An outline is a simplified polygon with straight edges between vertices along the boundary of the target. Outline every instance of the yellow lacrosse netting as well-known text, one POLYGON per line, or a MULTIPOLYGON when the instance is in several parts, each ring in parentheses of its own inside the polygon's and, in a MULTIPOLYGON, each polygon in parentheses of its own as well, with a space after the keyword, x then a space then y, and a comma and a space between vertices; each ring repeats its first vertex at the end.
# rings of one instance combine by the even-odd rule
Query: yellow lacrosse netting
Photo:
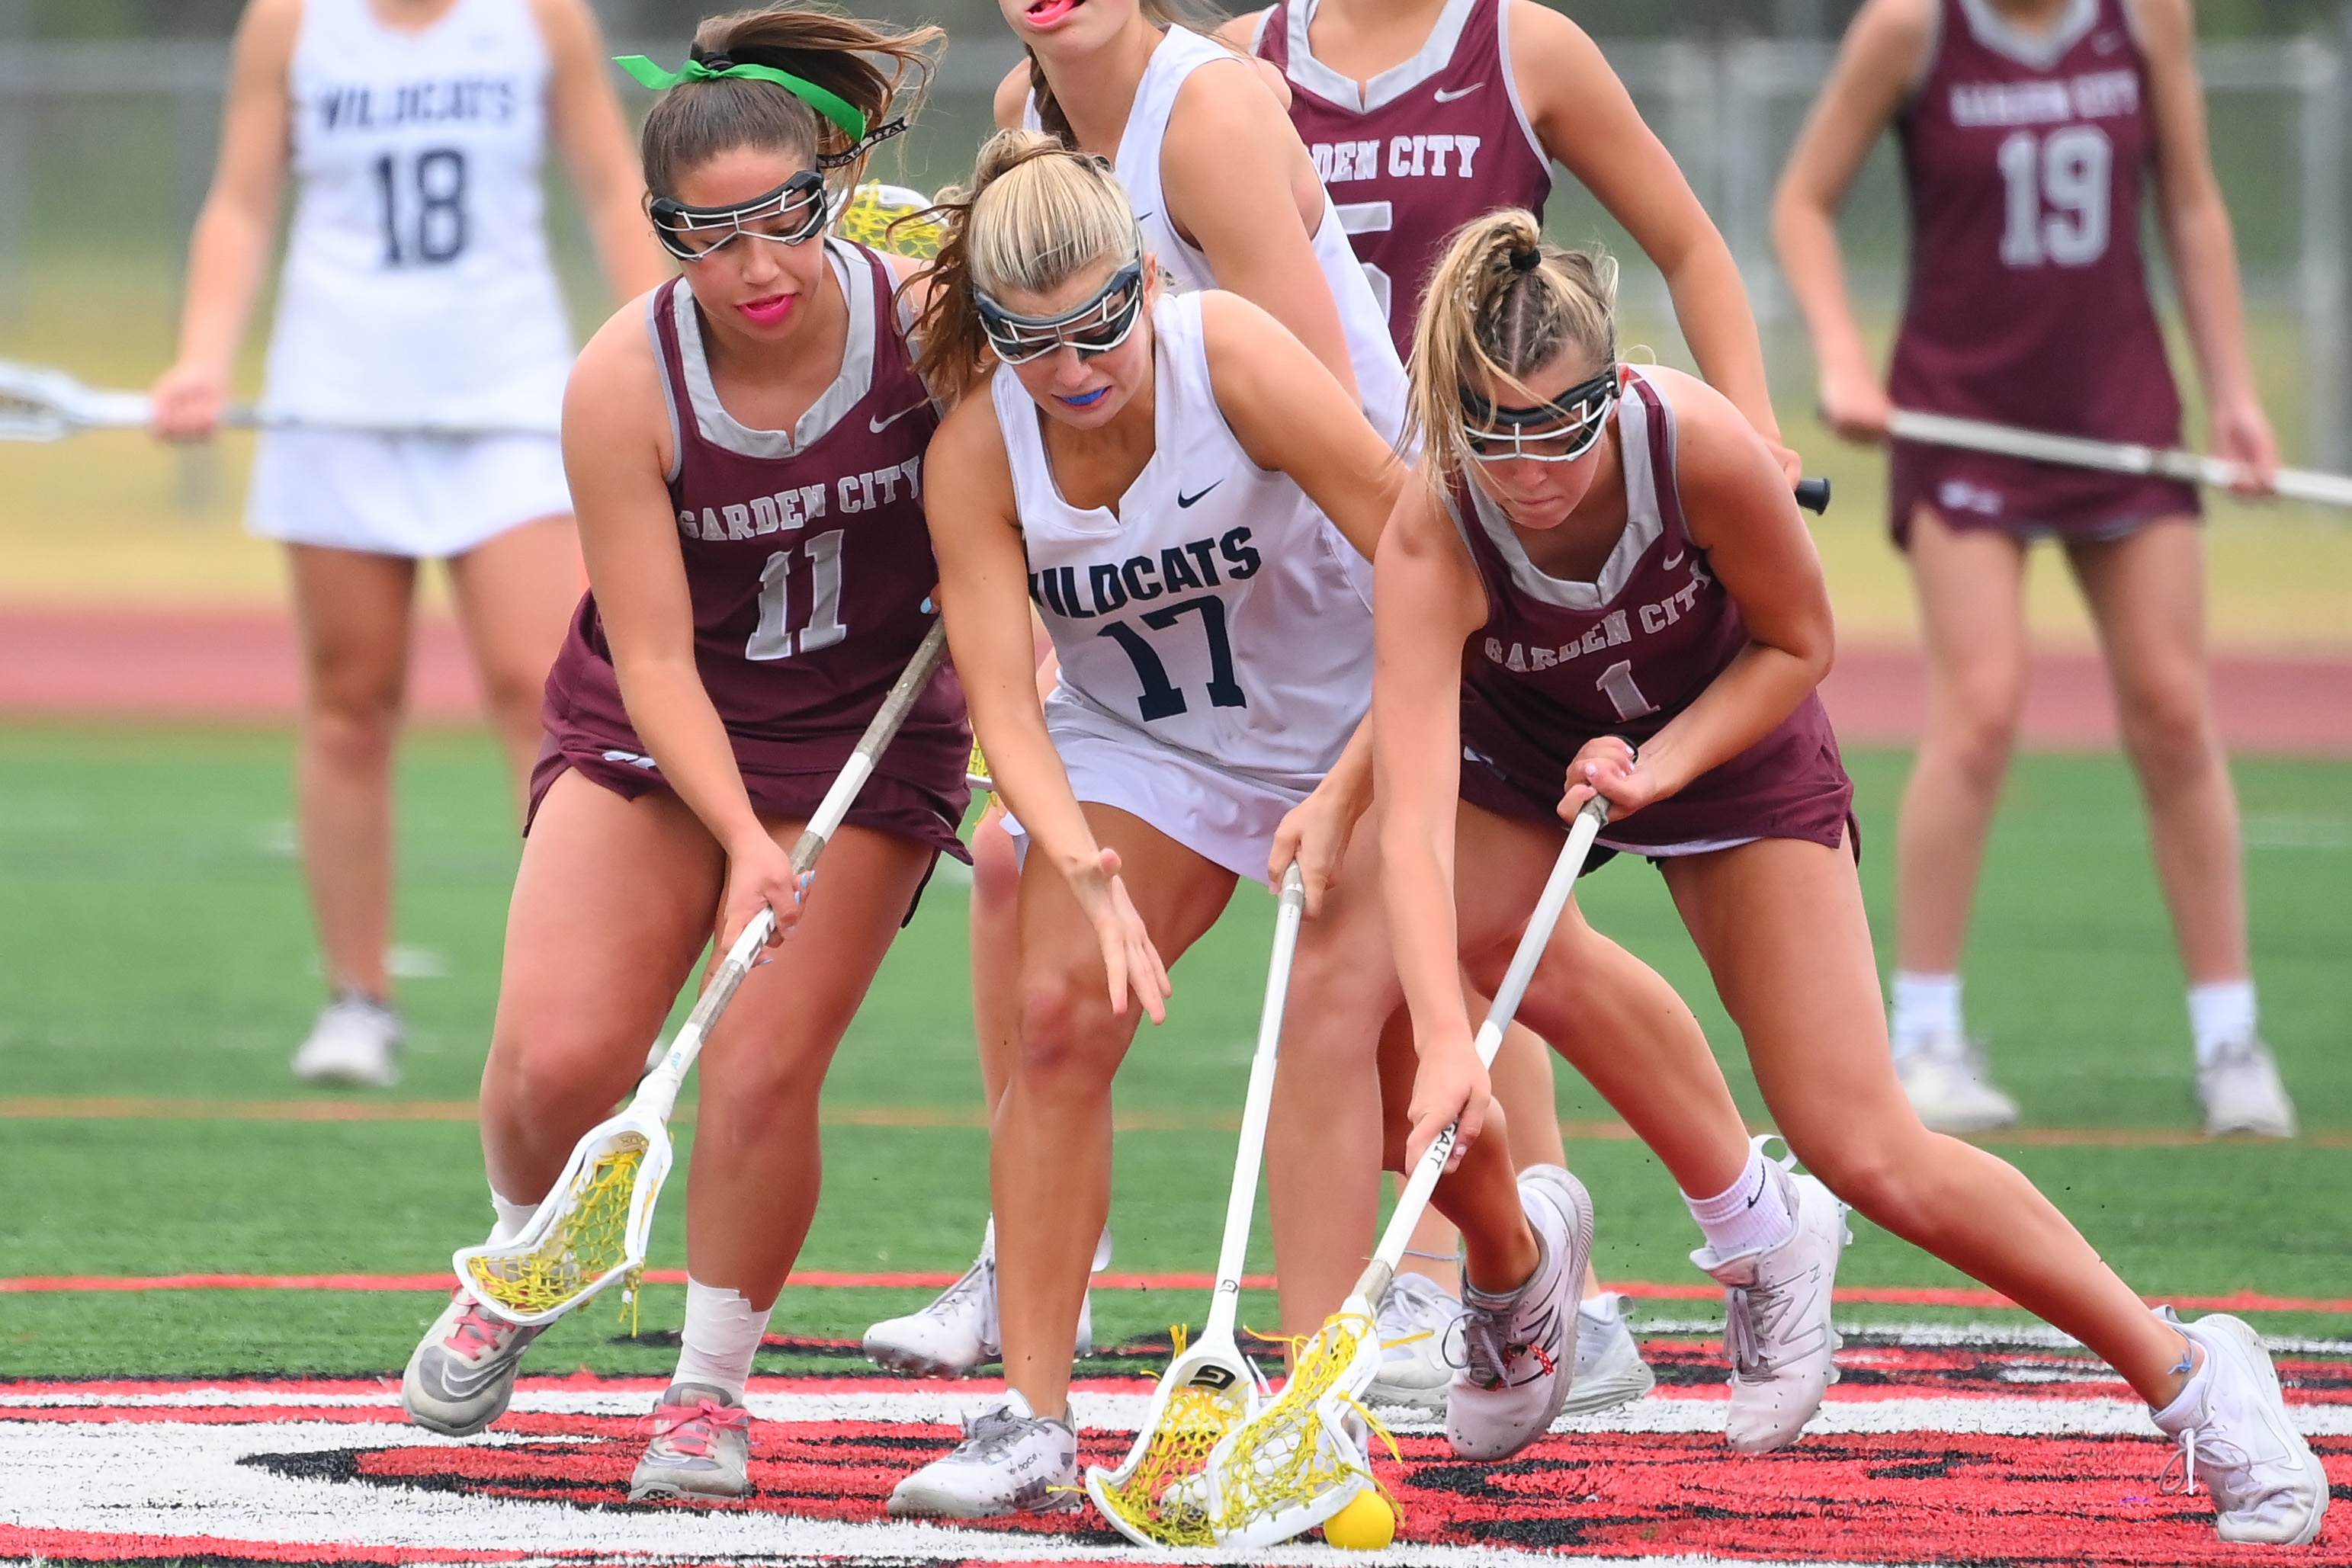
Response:
MULTIPOLYGON (((1153 1540, 1173 1546, 1202 1547, 1214 1545, 1204 1487, 1186 1485, 1202 1476, 1210 1452, 1239 1419, 1244 1407, 1245 1389, 1238 1385, 1220 1391, 1192 1385, 1173 1390, 1142 1454, 1124 1484, 1104 1487, 1104 1501, 1131 1525, 1153 1540)), ((1181 1356, 1187 1340, 1183 1324, 1171 1328, 1172 1354, 1181 1356)))
POLYGON ((835 231, 845 239, 875 248, 924 259, 936 256, 943 235, 938 218, 922 214, 929 202, 917 193, 870 182, 859 185, 835 221, 835 231))
MULTIPOLYGON (((574 1182, 564 1214, 537 1249, 519 1256, 467 1259, 467 1265, 475 1293, 520 1314, 546 1313, 572 1301, 626 1259, 633 1194, 649 1145, 642 1134, 628 1134, 595 1159, 574 1182)), ((629 1289, 630 1305, 636 1292, 629 1289)))
POLYGON ((1395 1457, 1397 1448, 1388 1428, 1339 1387, 1366 1338, 1378 1333, 1373 1318, 1347 1312, 1329 1319, 1299 1355, 1282 1393, 1267 1408, 1236 1432, 1219 1469, 1221 1510, 1213 1526, 1228 1535, 1254 1521, 1275 1517, 1360 1477, 1388 1495, 1366 1465, 1357 1462, 1345 1446, 1328 1440, 1322 1415, 1326 1402, 1336 1400, 1353 1409, 1395 1457))

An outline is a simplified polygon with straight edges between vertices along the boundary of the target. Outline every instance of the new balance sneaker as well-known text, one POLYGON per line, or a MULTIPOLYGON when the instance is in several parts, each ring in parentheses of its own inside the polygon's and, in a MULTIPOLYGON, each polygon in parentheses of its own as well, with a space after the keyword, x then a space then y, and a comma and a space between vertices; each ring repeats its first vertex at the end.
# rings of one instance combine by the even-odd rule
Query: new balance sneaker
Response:
POLYGON ((1454 1369, 1446 1357, 1449 1333, 1463 1314, 1464 1307, 1436 1281, 1419 1274, 1398 1274, 1379 1310, 1376 1328, 1384 1350, 1382 1366, 1366 1394, 1368 1405, 1399 1406, 1433 1415, 1444 1410, 1454 1369))
POLYGON ((2223 1542, 2298 1545, 2313 1542, 2320 1531, 2329 1500, 2329 1481, 2305 1441, 2292 1424, 2273 1366, 2252 1328, 2235 1317, 2216 1313, 2185 1324, 2159 1308, 2159 1312, 2204 1353, 2203 1360, 2174 1403, 2153 1416, 2158 1429, 2180 1445, 2159 1480, 2164 1490, 2192 1493, 2200 1480, 2216 1503, 2218 1534, 2223 1542), (2183 1471, 2177 1484, 2168 1479, 2175 1462, 2183 1471))
POLYGON ((927 1465, 898 1484, 887 1501, 887 1513, 893 1517, 967 1519, 1065 1511, 1080 1507, 1086 1496, 1078 1478, 1076 1432, 1066 1421, 1035 1416, 1019 1391, 1010 1391, 1005 1401, 963 1421, 963 1438, 949 1456, 927 1465))
POLYGON ((1655 1376, 1644 1361, 1626 1322, 1620 1298, 1606 1296, 1581 1303, 1577 1312, 1580 1319, 1574 1375, 1561 1413, 1579 1416, 1597 1414, 1639 1399, 1654 1387, 1655 1376))
POLYGON ((393 1088, 399 1081, 398 1051, 404 1040, 404 1027, 396 1009, 355 992, 342 992, 320 1012, 310 1033, 290 1061, 293 1074, 304 1082, 393 1088))
POLYGON ((480 1307, 464 1290, 458 1289, 413 1353, 403 1375, 403 1405, 414 1423, 449 1437, 470 1437, 483 1430, 509 1409, 522 1356, 542 1330, 537 1327, 518 1327, 480 1307))
MULTIPOLYGON (((864 1354, 880 1367, 917 1376, 964 1378, 1001 1360, 992 1232, 982 1253, 966 1273, 931 1302, 916 1312, 873 1324, 863 1338, 864 1354)), ((1082 1301, 1074 1352, 1075 1359, 1093 1354, 1090 1290, 1082 1301)), ((1107 1230, 1099 1242, 1092 1270, 1098 1271, 1109 1262, 1110 1237, 1107 1230)))
POLYGON ((648 1420, 650 1441, 633 1475, 629 1495, 630 1501, 732 1500, 751 1496, 754 1490, 749 1476, 751 1415, 734 1396, 716 1386, 677 1384, 666 1391, 648 1420))
POLYGON ((2270 1051, 2258 1039, 2251 1038, 2226 1043, 2212 1060, 2198 1067, 2198 1085, 2206 1117, 2206 1133, 2214 1136, 2241 1133, 2286 1140, 2296 1136, 2298 1125, 2295 1109, 2284 1090, 2270 1051))
POLYGON ((1843 1343, 1832 1326, 1832 1291, 1840 1255, 1852 1238, 1844 1223, 1845 1207, 1818 1179, 1790 1172, 1791 1160, 1767 1166, 1771 1178, 1781 1183, 1796 1226, 1789 1238, 1774 1249, 1721 1257, 1705 1246, 1690 1254, 1694 1264, 1726 1286, 1726 1344, 1734 1367, 1727 1440, 1736 1452, 1768 1453, 1793 1443, 1837 1376, 1832 1353, 1843 1343))
POLYGON ((1980 1043, 1955 1034, 1933 1039, 1894 1058, 1896 1075, 1922 1123, 1933 1131, 1961 1135, 2008 1126, 2017 1123, 2021 1112, 2015 1101, 1990 1082, 1980 1043))
POLYGON ((1454 1454, 1464 1458, 1495 1461, 1517 1452, 1549 1431, 1569 1396, 1578 1350, 1579 1295, 1590 1257, 1594 1226, 1591 1201, 1580 1183, 1562 1167, 1538 1165, 1522 1172, 1517 1182, 1521 1201, 1538 1244, 1539 1260, 1530 1279, 1507 1295, 1489 1296, 1465 1282, 1462 1318, 1447 1337, 1460 1350, 1447 1399, 1446 1435, 1454 1454))

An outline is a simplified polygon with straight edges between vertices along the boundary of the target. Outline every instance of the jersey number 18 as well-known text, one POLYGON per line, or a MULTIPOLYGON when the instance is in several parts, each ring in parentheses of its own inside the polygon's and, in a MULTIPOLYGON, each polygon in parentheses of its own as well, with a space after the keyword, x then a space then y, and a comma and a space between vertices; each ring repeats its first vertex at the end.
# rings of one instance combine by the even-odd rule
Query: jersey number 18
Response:
POLYGON ((446 264, 462 255, 467 240, 467 214, 464 204, 467 168, 462 150, 441 148, 420 152, 408 165, 404 178, 400 162, 390 152, 377 158, 374 167, 380 206, 380 230, 383 241, 383 264, 389 267, 446 264))

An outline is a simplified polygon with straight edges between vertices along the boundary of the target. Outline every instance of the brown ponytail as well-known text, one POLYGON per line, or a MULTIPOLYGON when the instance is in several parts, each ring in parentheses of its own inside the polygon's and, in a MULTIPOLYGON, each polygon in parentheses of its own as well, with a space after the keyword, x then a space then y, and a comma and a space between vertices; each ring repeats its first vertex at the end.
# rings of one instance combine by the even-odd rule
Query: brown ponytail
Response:
MULTIPOLYGON (((1193 0, 1136 0, 1145 18, 1161 29, 1182 27, 1206 35, 1212 34, 1223 19, 1220 14, 1193 0)), ((1028 65, 1029 84, 1041 128, 1066 146, 1076 150, 1078 142, 1066 115, 1055 99, 1041 60, 1034 50, 1024 46, 1028 65)))
POLYGON ((1423 444, 1431 486, 1443 493, 1467 464, 1462 390, 1466 386, 1516 388, 1532 402, 1522 381, 1567 352, 1582 356, 1580 380, 1616 362, 1614 308, 1617 267, 1603 253, 1565 250, 1544 244, 1539 223, 1525 210, 1504 207, 1458 228, 1431 277, 1413 340, 1406 442, 1423 444))
POLYGON ((981 148, 970 189, 943 191, 937 211, 943 215, 944 239, 929 269, 930 297, 912 333, 919 346, 919 369, 936 395, 952 402, 972 390, 987 373, 990 357, 975 296, 1049 292, 1105 257, 1121 265, 1140 254, 1136 218, 1113 168, 1100 157, 1071 151, 1053 137, 1027 130, 999 131, 981 148))
MULTIPOLYGON (((866 117, 870 141, 894 111, 911 113, 929 84, 943 31, 931 26, 898 33, 875 24, 818 11, 774 6, 706 18, 697 29, 691 57, 766 66, 790 73, 835 93, 866 117), (871 56, 891 62, 887 73, 871 56)), ((675 199, 679 178, 713 157, 739 147, 860 162, 861 145, 782 86, 757 78, 731 78, 683 83, 662 93, 646 120, 640 141, 644 178, 650 194, 675 199)))

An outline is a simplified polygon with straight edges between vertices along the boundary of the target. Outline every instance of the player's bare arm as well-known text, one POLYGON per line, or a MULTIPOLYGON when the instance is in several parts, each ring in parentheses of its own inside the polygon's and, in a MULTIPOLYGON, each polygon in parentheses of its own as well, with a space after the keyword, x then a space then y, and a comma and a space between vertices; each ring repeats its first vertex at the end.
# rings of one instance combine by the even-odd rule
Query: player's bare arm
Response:
MULTIPOLYGON (((1513 0, 1509 18, 1512 69, 1522 101, 1547 152, 1565 166, 1625 228, 1667 280, 1678 321, 1702 372, 1777 449, 1782 447, 1758 330, 1736 260, 1666 148, 1643 119, 1631 96, 1590 36, 1566 16, 1529 0, 1513 0)), ((1783 451, 1783 465, 1791 482, 1802 473, 1795 453, 1783 451)))
POLYGON ((610 81, 602 31, 584 0, 531 0, 532 14, 551 57, 549 93, 550 123, 580 199, 603 270, 618 298, 630 299, 665 282, 673 268, 652 235, 643 207, 644 188, 631 134, 610 81))
POLYGON ((1894 119, 1923 65, 1936 23, 1935 0, 1868 0, 1846 37, 1832 71, 1800 136, 1778 186, 1773 211, 1774 235, 1784 274, 1811 331, 1818 359, 1819 397, 1824 421, 1849 441, 1883 441, 1892 404, 1852 311, 1836 228, 1836 214, 1874 144, 1894 119))
POLYGON ((241 17, 234 42, 221 148, 213 183, 193 234, 176 361, 153 386, 152 429, 165 439, 203 439, 214 433, 226 403, 229 375, 274 247, 291 133, 288 79, 301 15, 300 0, 255 0, 241 17))

